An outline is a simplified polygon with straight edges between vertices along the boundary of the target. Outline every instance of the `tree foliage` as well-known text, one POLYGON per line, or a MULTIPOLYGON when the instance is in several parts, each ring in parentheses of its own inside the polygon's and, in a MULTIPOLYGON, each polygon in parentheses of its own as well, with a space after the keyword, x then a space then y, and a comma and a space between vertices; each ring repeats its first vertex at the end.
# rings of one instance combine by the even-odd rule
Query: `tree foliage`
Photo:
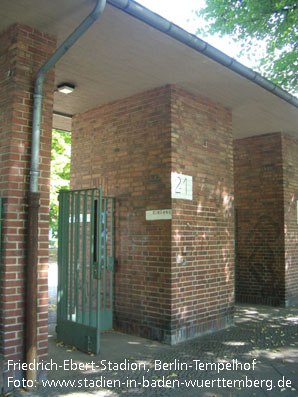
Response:
POLYGON ((272 81, 290 92, 294 93, 298 91, 298 2, 293 0, 205 0, 206 7, 196 12, 198 16, 203 17, 209 24, 197 31, 201 34, 207 30, 210 34, 218 33, 222 35, 232 35, 235 40, 240 41, 243 49, 242 53, 248 56, 253 56, 258 41, 263 40, 266 44, 266 54, 259 60, 259 70, 268 78, 272 81))
POLYGON ((57 237, 58 225, 58 194, 60 190, 69 188, 70 176, 70 169, 71 147, 71 136, 70 132, 63 131, 57 130, 52 130, 52 141, 51 164, 51 175, 50 198, 50 228, 52 229, 52 233, 53 237, 57 237))

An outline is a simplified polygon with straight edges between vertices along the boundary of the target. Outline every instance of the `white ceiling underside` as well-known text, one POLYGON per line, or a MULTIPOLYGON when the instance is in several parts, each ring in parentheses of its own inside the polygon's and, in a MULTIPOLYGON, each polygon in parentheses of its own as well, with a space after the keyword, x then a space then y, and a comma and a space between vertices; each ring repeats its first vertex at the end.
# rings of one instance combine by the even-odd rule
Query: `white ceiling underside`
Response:
MULTIPOLYGON (((76 114, 92 108, 154 88, 168 84, 175 84, 184 89, 212 100, 233 110, 233 135, 237 138, 280 131, 298 135, 298 109, 252 82, 207 57, 108 4, 103 14, 56 65, 56 84, 66 81, 75 84, 76 90, 68 96, 55 92, 54 111, 60 114, 76 114)), ((93 8, 95 2, 88 0, 1 0, 0 23, 1 31, 5 31, 11 24, 18 22, 35 28, 57 38, 59 45, 74 30, 93 8)), ((56 115, 55 126, 67 130, 70 124, 66 117, 56 115)))

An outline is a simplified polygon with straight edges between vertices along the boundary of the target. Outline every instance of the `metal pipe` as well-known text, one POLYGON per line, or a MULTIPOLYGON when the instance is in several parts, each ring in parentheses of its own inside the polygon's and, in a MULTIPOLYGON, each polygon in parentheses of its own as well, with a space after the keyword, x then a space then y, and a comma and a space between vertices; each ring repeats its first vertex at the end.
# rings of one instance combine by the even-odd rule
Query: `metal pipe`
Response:
POLYGON ((112 5, 118 8, 132 16, 148 24, 158 30, 166 34, 210 58, 251 81, 284 100, 296 107, 298 107, 298 99, 251 69, 243 65, 239 62, 204 41, 196 36, 188 32, 171 22, 141 5, 131 0, 106 0, 112 5))
MULTIPOLYGON (((40 193, 36 192, 29 192, 28 209, 29 207, 28 216, 28 249, 27 260, 28 262, 26 272, 26 289, 27 293, 26 300, 26 360, 27 364, 36 362, 37 354, 37 286, 38 246, 38 216, 40 197, 40 193)), ((28 365, 28 369, 26 373, 27 384, 31 384, 27 381, 36 382, 36 374, 35 365, 31 366, 28 365)))
MULTIPOLYGON (((104 10, 106 4, 106 0, 97 0, 93 10, 83 21, 69 36, 56 51, 39 70, 36 76, 34 90, 33 124, 32 129, 31 158, 29 196, 28 205, 28 242, 27 247, 28 251, 27 260, 27 280, 26 313, 26 360, 27 364, 36 362, 37 356, 37 275, 38 253, 38 219, 39 195, 38 191, 39 161, 40 131, 42 102, 43 83, 45 75, 57 62, 90 27, 100 16, 104 10)), ((27 371, 26 376, 28 381, 35 382, 37 375, 36 371, 27 371)), ((30 367, 36 368, 35 364, 30 367)))
POLYGON ((44 78, 46 74, 57 62, 101 15, 105 7, 106 0, 97 0, 96 6, 93 10, 77 28, 70 35, 40 69, 38 72, 35 80, 34 95, 33 123, 32 130, 32 150, 31 157, 30 180, 30 192, 38 192, 39 160, 40 127, 41 116, 42 94, 44 78))

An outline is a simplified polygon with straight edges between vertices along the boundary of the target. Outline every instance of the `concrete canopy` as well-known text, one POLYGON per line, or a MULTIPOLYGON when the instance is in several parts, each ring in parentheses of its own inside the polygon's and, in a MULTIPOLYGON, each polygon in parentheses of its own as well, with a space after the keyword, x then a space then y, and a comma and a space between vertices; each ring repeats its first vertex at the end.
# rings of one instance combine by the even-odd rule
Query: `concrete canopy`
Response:
MULTIPOLYGON (((233 131, 234 139, 278 131, 298 135, 298 112, 296 107, 235 72, 179 41, 139 20, 108 3, 102 16, 55 66, 56 85, 65 81, 77 86, 73 94, 66 96, 56 91, 54 99, 54 127, 68 129, 68 121, 60 114, 73 115, 101 105, 167 84, 174 84, 186 90, 220 103, 233 110, 233 131)), ((59 46, 93 8, 94 2, 90 0, 23 0, 19 1, 1 0, 0 31, 5 31, 11 24, 18 23, 30 26, 57 38, 59 46)))

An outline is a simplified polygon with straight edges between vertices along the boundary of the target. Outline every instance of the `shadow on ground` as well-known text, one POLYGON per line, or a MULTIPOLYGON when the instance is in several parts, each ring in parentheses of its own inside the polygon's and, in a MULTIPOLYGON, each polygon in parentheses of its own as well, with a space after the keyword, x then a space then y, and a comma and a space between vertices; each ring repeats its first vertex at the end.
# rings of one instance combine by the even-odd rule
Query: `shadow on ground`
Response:
POLYGON ((294 396, 298 394, 298 307, 284 308, 238 305, 235 314, 235 326, 173 347, 116 332, 109 332, 101 335, 101 353, 97 356, 88 355, 56 341, 54 321, 49 323, 49 362, 53 363, 52 370, 47 371, 47 379, 49 383, 40 385, 36 390, 24 392, 19 390, 13 393, 16 397, 41 396, 105 396, 109 397, 126 396, 200 396, 204 397, 237 396, 294 396))

